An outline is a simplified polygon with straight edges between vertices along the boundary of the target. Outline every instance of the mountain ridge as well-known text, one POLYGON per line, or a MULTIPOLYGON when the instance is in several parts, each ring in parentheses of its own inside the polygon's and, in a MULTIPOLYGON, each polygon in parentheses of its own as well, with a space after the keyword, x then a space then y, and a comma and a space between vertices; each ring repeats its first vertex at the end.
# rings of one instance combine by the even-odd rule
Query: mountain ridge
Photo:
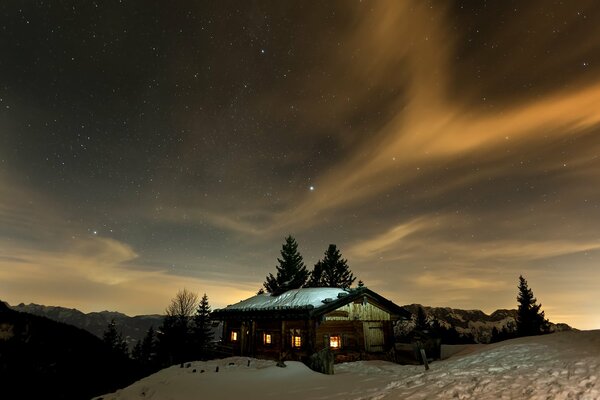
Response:
POLYGON ((117 327, 117 330, 121 332, 131 350, 137 341, 142 339, 151 325, 155 330, 161 325, 164 316, 156 314, 131 316, 115 311, 97 311, 86 313, 74 308, 69 308, 58 306, 47 306, 33 303, 27 304, 21 303, 15 306, 8 306, 14 310, 48 318, 52 320, 69 324, 88 331, 101 339, 109 323, 114 320, 117 327))
MULTIPOLYGON (((56 321, 66 323, 84 329, 101 338, 109 323, 114 319, 117 327, 122 333, 131 349, 137 341, 142 339, 147 331, 151 326, 157 329, 162 323, 164 316, 159 314, 137 315, 132 317, 117 311, 98 311, 85 313, 77 309, 58 306, 48 306, 31 303, 27 305, 20 303, 19 305, 13 306, 8 305, 11 309, 49 318, 56 321)), ((492 338, 492 332, 495 327, 499 332, 504 329, 511 331, 516 329, 517 309, 498 309, 489 314, 477 309, 466 310, 447 307, 439 307, 425 306, 415 303, 402 306, 416 316, 419 307, 423 308, 429 322, 436 320, 443 326, 447 328, 454 327, 462 336, 471 336, 476 343, 489 343, 492 338)), ((399 321, 395 327, 395 333, 399 336, 405 334, 414 328, 414 321, 399 321)), ((558 331, 575 330, 567 324, 550 322, 550 328, 552 332, 558 331)))
MULTIPOLYGON (((499 332, 504 329, 510 332, 516 330, 516 325, 517 309, 497 309, 489 315, 480 310, 469 310, 457 309, 449 307, 437 307, 425 306, 418 304, 411 304, 402 306, 416 316, 420 306, 423 309, 429 322, 436 320, 444 327, 448 328, 453 327, 460 334, 464 336, 471 336, 476 343, 489 343, 492 339, 492 334, 494 327, 499 332)), ((404 321, 397 324, 395 328, 396 335, 401 336, 411 331, 414 327, 414 321, 404 321)), ((566 331, 575 329, 564 323, 556 323, 550 322, 550 331, 555 332, 566 331)))

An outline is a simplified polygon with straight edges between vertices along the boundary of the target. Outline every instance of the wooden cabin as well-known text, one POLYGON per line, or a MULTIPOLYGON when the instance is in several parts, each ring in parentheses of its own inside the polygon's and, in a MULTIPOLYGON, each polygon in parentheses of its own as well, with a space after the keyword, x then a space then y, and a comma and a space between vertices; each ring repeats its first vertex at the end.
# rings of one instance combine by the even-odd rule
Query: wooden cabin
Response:
POLYGON ((393 329, 394 322, 400 319, 409 319, 411 314, 406 310, 365 287, 347 290, 336 288, 305 288, 290 290, 278 296, 267 294, 261 294, 213 312, 212 318, 223 321, 223 346, 232 350, 233 355, 292 360, 302 360, 314 353, 328 347, 333 351, 337 361, 376 358, 386 358, 386 354, 392 349, 394 344, 393 329))

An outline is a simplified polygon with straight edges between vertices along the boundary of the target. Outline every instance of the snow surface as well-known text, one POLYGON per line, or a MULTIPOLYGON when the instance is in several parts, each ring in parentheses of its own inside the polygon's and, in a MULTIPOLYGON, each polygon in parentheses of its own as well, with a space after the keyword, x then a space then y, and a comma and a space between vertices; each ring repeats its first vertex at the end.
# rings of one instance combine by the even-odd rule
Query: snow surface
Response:
POLYGON ((170 399, 176 400, 199 399, 269 399, 284 398, 288 400, 321 399, 365 399, 379 400, 386 399, 579 399, 587 400, 600 399, 600 330, 555 333, 550 335, 516 339, 490 345, 474 345, 470 352, 464 352, 447 360, 431 363, 429 372, 421 366, 404 366, 382 361, 363 361, 335 365, 335 375, 323 375, 312 371, 299 362, 286 362, 287 368, 277 367, 273 361, 235 357, 205 362, 192 362, 190 368, 170 367, 143 379, 122 390, 100 397, 106 400, 170 399))
POLYGON ((290 290, 278 296, 273 296, 267 293, 254 296, 233 305, 226 306, 225 310, 246 310, 298 308, 312 307, 317 308, 325 305, 324 300, 328 299, 337 300, 340 293, 345 294, 349 294, 345 290, 337 288, 302 288, 290 290))

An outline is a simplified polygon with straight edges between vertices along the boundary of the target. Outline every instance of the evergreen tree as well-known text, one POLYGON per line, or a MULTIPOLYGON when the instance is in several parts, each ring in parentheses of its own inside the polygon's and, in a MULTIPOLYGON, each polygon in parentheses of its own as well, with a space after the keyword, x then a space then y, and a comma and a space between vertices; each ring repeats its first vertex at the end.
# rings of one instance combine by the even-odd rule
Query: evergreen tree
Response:
POLYGON ((141 340, 138 340, 135 345, 133 349, 132 348, 131 356, 133 359, 141 363, 142 363, 142 352, 141 348, 142 342, 141 340))
POLYGON ((291 235, 286 238, 281 251, 281 258, 278 258, 279 265, 276 268, 276 277, 269 273, 264 284, 266 291, 274 295, 278 295, 292 289, 300 288, 305 284, 309 274, 303 262, 303 258, 298 251, 298 246, 295 239, 291 235))
POLYGON ((152 364, 156 357, 156 337, 155 332, 153 327, 151 326, 148 330, 142 342, 141 347, 141 353, 142 359, 145 363, 152 364))
POLYGON ((429 329, 430 327, 427 321, 426 315, 423 308, 419 306, 415 320, 415 330, 422 331, 420 332, 425 331, 429 329))
POLYGON ((310 273, 309 278, 305 286, 306 287, 326 287, 323 281, 323 261, 319 260, 314 266, 312 271, 310 273))
POLYGON ((310 275, 310 278, 306 286, 309 287, 326 287, 349 288, 356 279, 351 272, 347 264, 347 260, 342 258, 340 251, 337 248, 335 244, 330 244, 328 248, 324 254, 324 258, 316 263, 313 270, 310 275))
POLYGON ((201 299, 198 308, 194 317, 194 340, 196 348, 201 358, 205 358, 211 346, 211 342, 213 338, 213 335, 211 327, 211 321, 210 317, 211 309, 209 304, 207 295, 205 293, 201 299))
POLYGON ((158 369, 157 350, 157 343, 154 329, 151 325, 143 339, 138 341, 132 351, 132 358, 137 361, 142 371, 146 374, 151 373, 158 369))
POLYGON ((519 304, 518 306, 516 322, 517 324, 517 336, 527 336, 543 334, 548 332, 548 322, 545 318, 544 313, 541 309, 541 304, 536 304, 537 301, 523 276, 519 276, 519 292, 517 298, 519 304))
POLYGON ((117 331, 116 326, 114 319, 107 325, 107 328, 103 334, 103 340, 112 350, 116 354, 122 355, 125 357, 129 357, 128 347, 126 341, 122 338, 122 333, 117 331))

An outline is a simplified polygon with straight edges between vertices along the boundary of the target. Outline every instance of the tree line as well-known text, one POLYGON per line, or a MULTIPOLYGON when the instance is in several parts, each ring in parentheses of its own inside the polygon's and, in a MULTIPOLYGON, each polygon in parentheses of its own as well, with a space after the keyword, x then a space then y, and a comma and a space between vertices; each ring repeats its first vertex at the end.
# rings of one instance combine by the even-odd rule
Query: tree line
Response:
POLYGON ((112 351, 120 357, 133 359, 139 368, 147 374, 164 367, 190 360, 200 360, 212 358, 213 340, 212 322, 210 318, 211 309, 206 293, 199 299, 197 294, 184 288, 177 293, 165 310, 165 317, 162 324, 157 331, 151 326, 142 340, 138 341, 130 353, 126 341, 118 330, 114 320, 109 323, 103 337, 104 342, 108 344, 112 351))

